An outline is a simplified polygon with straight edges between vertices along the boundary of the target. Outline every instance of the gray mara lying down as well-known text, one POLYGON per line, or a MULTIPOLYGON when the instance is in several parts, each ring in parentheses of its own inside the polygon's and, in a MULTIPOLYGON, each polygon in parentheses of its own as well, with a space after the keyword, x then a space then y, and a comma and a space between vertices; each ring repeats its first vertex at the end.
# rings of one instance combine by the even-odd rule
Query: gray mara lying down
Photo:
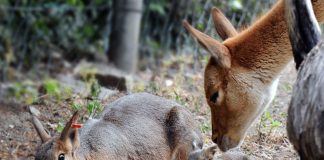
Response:
POLYGON ((78 113, 75 113, 65 127, 61 135, 51 138, 46 132, 36 117, 33 117, 33 123, 43 143, 36 152, 36 160, 77 160, 85 159, 90 160, 116 160, 120 159, 153 160, 177 160, 212 159, 215 152, 215 146, 206 149, 202 149, 203 143, 200 131, 192 115, 185 108, 174 102, 160 97, 145 93, 139 93, 123 97, 115 101, 107 106, 99 119, 92 119, 87 121, 81 129, 71 128, 71 125, 77 121, 78 113))

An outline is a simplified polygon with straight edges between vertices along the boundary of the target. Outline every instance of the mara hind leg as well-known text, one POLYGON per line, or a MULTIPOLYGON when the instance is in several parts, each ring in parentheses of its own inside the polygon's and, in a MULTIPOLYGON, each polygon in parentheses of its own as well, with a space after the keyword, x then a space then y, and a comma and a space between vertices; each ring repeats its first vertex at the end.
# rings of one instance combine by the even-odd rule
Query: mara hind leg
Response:
POLYGON ((171 160, 186 160, 194 158, 198 160, 202 158, 203 159, 212 159, 215 152, 216 146, 206 149, 202 149, 203 143, 201 133, 197 125, 193 119, 189 112, 180 107, 176 106, 171 109, 166 116, 166 120, 165 125, 166 129, 166 133, 169 145, 172 151, 171 160))

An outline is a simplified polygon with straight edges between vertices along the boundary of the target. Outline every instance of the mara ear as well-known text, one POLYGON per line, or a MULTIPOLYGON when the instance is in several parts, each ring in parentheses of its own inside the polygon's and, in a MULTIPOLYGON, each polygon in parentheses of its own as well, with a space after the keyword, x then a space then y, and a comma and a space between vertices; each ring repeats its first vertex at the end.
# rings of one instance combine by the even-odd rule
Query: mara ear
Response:
POLYGON ((51 137, 50 136, 45 130, 40 121, 34 116, 32 116, 32 121, 35 128, 42 141, 42 143, 44 143, 48 141, 51 137))
POLYGON ((212 56, 216 61, 220 67, 225 68, 230 68, 231 66, 231 59, 229 49, 225 46, 216 40, 209 36, 201 32, 193 27, 185 20, 183 22, 184 27, 191 33, 193 37, 195 37, 198 41, 212 56))
POLYGON ((189 156, 188 160, 213 160, 214 156, 214 155, 216 152, 217 146, 215 145, 211 145, 213 146, 210 146, 206 148, 201 149, 197 147, 193 147, 193 152, 190 153, 189 156))
POLYGON ((69 139, 74 149, 78 148, 80 145, 80 141, 78 131, 78 129, 72 129, 69 134, 69 139))
POLYGON ((227 38, 236 36, 238 33, 234 27, 231 23, 226 17, 218 8, 214 7, 213 7, 211 11, 214 23, 215 28, 220 37, 224 40, 228 39, 227 38))
POLYGON ((79 134, 78 133, 78 129, 74 128, 72 128, 72 124, 76 122, 79 116, 78 112, 75 112, 70 120, 66 124, 62 132, 59 140, 63 142, 64 143, 71 143, 71 144, 73 148, 78 148, 80 144, 79 134))

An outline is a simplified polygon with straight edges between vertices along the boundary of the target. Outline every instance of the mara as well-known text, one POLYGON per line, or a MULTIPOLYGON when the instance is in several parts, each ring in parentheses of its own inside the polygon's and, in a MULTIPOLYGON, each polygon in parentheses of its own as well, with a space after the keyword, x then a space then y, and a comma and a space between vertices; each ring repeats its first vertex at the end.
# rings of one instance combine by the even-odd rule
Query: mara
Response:
POLYGON ((44 129, 39 120, 33 116, 33 123, 43 143, 37 150, 35 160, 117 160, 125 160, 129 159, 144 160, 207 160, 212 159, 215 152, 216 146, 212 146, 205 149, 202 148, 203 140, 199 129, 192 115, 185 109, 174 102, 163 98, 146 93, 139 93, 125 96, 108 105, 102 115, 97 119, 91 119, 86 122, 82 128, 78 129, 72 126, 77 122, 78 116, 78 112, 75 113, 59 136, 50 137, 44 129))

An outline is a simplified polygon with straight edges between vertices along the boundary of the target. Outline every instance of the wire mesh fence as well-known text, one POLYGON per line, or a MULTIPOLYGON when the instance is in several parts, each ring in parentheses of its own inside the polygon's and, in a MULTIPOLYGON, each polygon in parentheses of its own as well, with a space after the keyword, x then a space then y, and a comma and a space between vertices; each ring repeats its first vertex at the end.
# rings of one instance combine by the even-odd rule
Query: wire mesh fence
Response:
MULTIPOLYGON (((11 65, 19 70, 23 70, 33 68, 38 62, 50 62, 54 52, 58 53, 62 56, 75 58, 84 54, 105 54, 108 48, 111 23, 112 11, 112 0, 97 0, 93 1, 85 0, 65 0, 53 1, 47 0, 40 2, 33 0, 17 1, 5 0, 0 2, 0 44, 0 60, 1 80, 5 79, 6 71, 11 65)), ((145 0, 142 18, 142 22, 140 40, 140 53, 141 57, 152 57, 152 59, 170 54, 193 54, 198 55, 196 43, 182 27, 182 20, 187 19, 197 28, 214 37, 218 38, 214 31, 210 13, 210 9, 214 6, 219 7, 231 21, 236 28, 241 28, 249 24, 269 9, 276 0, 230 0, 226 1, 220 0, 180 0, 176 1, 168 0, 145 0)))

